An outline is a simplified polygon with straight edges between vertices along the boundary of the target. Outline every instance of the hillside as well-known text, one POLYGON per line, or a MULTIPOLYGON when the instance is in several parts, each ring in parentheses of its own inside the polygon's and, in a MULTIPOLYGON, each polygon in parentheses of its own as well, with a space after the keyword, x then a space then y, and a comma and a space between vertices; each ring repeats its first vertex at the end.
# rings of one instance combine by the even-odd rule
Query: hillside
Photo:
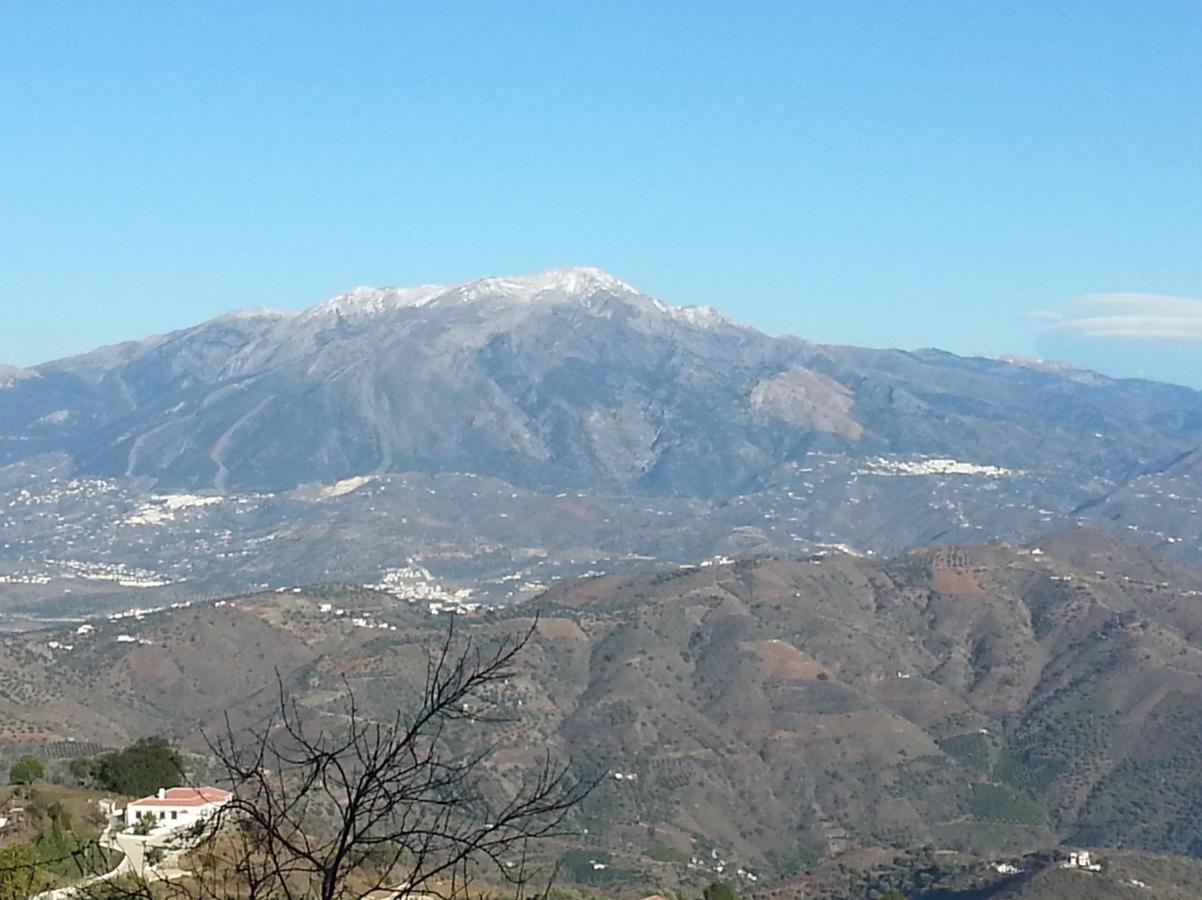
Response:
POLYGON ((1202 864, 1195 860, 1159 855, 1120 852, 1102 854, 1104 870, 1099 873, 1080 872, 1052 867, 1021 886, 997 895, 998 900, 1147 900, 1150 896, 1162 900, 1195 900, 1202 895, 1202 864))
MULTIPOLYGON (((1031 546, 948 547, 920 551, 886 562, 834 552, 799 560, 760 558, 563 583, 529 603, 457 616, 461 635, 484 639, 527 627, 539 613, 538 635, 504 698, 518 720, 493 734, 495 775, 502 780, 548 746, 609 774, 577 821, 613 865, 586 878, 622 884, 622 873, 693 880, 740 867, 765 880, 790 878, 821 860, 856 848, 932 846, 993 855, 1036 850, 1062 841, 1199 854, 1202 849, 1202 760, 1197 739, 1202 698, 1202 574, 1092 532, 1075 532, 1031 546)), ((423 650, 442 632, 446 619, 380 592, 332 586, 268 593, 91 623, 89 628, 11 637, 0 642, 0 716, 9 745, 70 737, 116 746, 143 734, 166 732, 201 750, 199 731, 230 711, 236 722, 257 719, 270 707, 275 670, 313 716, 335 711, 344 677, 368 707, 383 712, 404 701, 424 670, 423 650)), ((468 728, 457 739, 471 744, 486 737, 468 728)))
POLYGON ((985 858, 928 849, 915 851, 849 854, 836 863, 825 864, 805 879, 781 883, 756 891, 754 896, 767 900, 868 900, 892 890, 911 900, 1121 900, 1156 898, 1160 900, 1195 900, 1202 895, 1202 862, 1195 858, 1125 850, 1107 850, 1091 852, 1089 865, 1084 868, 1072 865, 1072 851, 1050 850, 1022 856, 985 858))
POLYGON ((301 312, 248 311, 0 377, 0 630, 84 612, 338 579, 376 585, 399 570, 418 568, 426 590, 469 588, 490 604, 531 597, 556 579, 724 556, 792 555, 835 545, 888 556, 935 543, 1023 542, 1072 526, 1098 527, 1197 563, 1202 542, 1202 394, 1182 388, 1024 362, 830 346, 760 333, 708 309, 669 306, 596 269, 563 269, 523 278, 489 278, 448 287, 357 289, 301 312))

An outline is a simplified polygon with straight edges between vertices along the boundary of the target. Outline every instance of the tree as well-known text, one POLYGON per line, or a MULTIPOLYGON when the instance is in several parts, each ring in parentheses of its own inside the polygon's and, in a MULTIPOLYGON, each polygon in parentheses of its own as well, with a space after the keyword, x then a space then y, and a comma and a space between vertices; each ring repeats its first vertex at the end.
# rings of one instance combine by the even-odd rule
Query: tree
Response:
POLYGON ((95 783, 99 771, 100 763, 98 759, 90 757, 78 757, 70 761, 68 768, 71 775, 78 785, 87 787, 95 783))
POLYGON ((470 641, 458 645, 452 623, 442 644, 428 656, 425 683, 411 713, 398 712, 383 720, 370 718, 347 683, 335 724, 320 729, 289 695, 278 675, 276 708, 270 721, 248 729, 236 729, 227 718, 222 733, 205 738, 233 790, 233 800, 208 821, 201 836, 192 838, 191 881, 155 886, 155 896, 278 898, 285 900, 341 900, 388 888, 398 898, 430 895, 464 898, 472 882, 486 875, 521 889, 535 878, 530 852, 534 841, 564 833, 565 818, 600 779, 576 779, 568 763, 556 763, 549 754, 521 782, 507 787, 488 773, 489 752, 485 743, 469 752, 456 749, 458 725, 477 727, 507 721, 494 698, 498 688, 514 675, 513 661, 535 633, 534 627, 485 651, 470 641))
POLYGON ((732 887, 724 883, 716 882, 711 884, 704 890, 703 895, 704 900, 738 900, 738 894, 732 887))
POLYGON ((152 794, 160 788, 168 788, 181 785, 185 779, 182 760, 177 752, 164 738, 158 737, 142 738, 123 750, 101 756, 92 769, 96 784, 104 789, 127 795, 140 796, 152 794))
POLYGON ((37 756, 26 755, 19 758, 10 768, 10 783, 16 785, 28 785, 45 777, 45 769, 43 761, 37 756))
POLYGON ((35 847, 25 843, 0 845, 0 900, 23 900, 47 885, 45 875, 38 869, 39 855, 35 847))

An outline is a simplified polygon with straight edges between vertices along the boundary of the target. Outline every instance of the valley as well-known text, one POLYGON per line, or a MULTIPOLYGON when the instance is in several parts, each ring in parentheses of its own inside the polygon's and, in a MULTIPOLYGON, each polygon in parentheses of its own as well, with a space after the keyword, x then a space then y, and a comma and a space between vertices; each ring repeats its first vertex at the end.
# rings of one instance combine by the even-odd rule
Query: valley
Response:
POLYGON ((503 782, 547 747, 606 777, 573 820, 584 837, 562 849, 608 862, 579 876, 618 891, 733 876, 753 895, 817 871, 824 861, 877 849, 931 847, 985 858, 1028 853, 1058 845, 1117 846, 1197 855, 1202 825, 1196 716, 1202 693, 1202 573, 1096 531, 1076 531, 1027 545, 946 546, 879 561, 830 549, 795 559, 758 557, 566 580, 525 601, 434 616, 424 603, 357 586, 317 585, 249 594, 6 637, 0 645, 0 714, 8 754, 69 739, 119 747, 145 734, 165 734, 193 753, 205 750, 201 734, 226 714, 253 723, 270 708, 276 673, 309 716, 335 715, 346 685, 365 708, 385 717, 420 684, 425 654, 453 618, 460 638, 487 642, 537 623, 517 676, 498 698, 513 721, 491 729, 465 722, 454 740, 489 749, 491 776, 503 782))

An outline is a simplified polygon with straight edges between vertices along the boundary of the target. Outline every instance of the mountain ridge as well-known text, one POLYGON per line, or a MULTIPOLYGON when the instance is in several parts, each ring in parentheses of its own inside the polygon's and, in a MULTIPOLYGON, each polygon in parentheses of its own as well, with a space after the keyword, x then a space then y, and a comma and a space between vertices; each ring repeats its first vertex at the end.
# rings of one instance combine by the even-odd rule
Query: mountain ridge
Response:
POLYGON ((770 336, 700 308, 672 308, 596 270, 575 268, 518 279, 490 278, 405 295, 407 306, 388 300, 388 289, 360 291, 357 316, 319 304, 297 313, 252 311, 222 316, 183 330, 0 376, 0 473, 6 546, 0 546, 0 576, 70 578, 62 560, 154 571, 173 584, 198 579, 206 566, 224 589, 276 581, 284 569, 309 580, 333 573, 368 584, 412 559, 432 560, 436 578, 486 580, 508 597, 505 578, 529 579, 532 552, 558 575, 624 566, 639 555, 677 563, 733 553, 790 553, 834 543, 889 555, 941 539, 1024 540, 1074 525, 1095 525, 1142 539, 1184 559, 1202 555, 1202 486, 1196 463, 1202 442, 1202 394, 1183 387, 1094 377, 1052 366, 963 357, 941 351, 872 350, 770 336), (226 498, 220 503, 159 511, 161 495, 198 493, 226 498), (458 559, 466 546, 497 568, 467 570, 458 559), (335 523, 354 546, 323 541, 335 523), (159 528, 167 519, 190 522, 188 532, 159 528), (333 489, 355 479, 375 479, 359 490, 333 489), (305 548, 297 554, 277 540, 285 533, 305 548), (318 500, 298 502, 293 493, 304 485, 318 500))
MULTIPOLYGON (((166 485, 267 488, 433 465, 459 451, 458 468, 537 480, 553 485, 563 470, 582 467, 593 479, 634 486, 657 467, 668 470, 681 439, 708 442, 725 429, 726 461, 736 469, 743 458, 761 472, 802 446, 821 446, 833 434, 836 448, 947 453, 954 449, 944 422, 971 416, 965 436, 1024 411, 1018 384, 1053 395, 1068 393, 1104 426, 1109 398, 1141 391, 1164 409, 1160 421, 1144 422, 1169 441, 1177 430, 1202 443, 1202 394, 1182 388, 1080 378, 1075 372, 958 357, 938 351, 880 351, 810 344, 800 339, 771 337, 706 307, 669 307, 598 269, 564 268, 521 278, 483 278, 446 288, 356 289, 294 314, 242 310, 172 333, 113 346, 33 368, 36 378, 11 379, 0 397, 0 421, 21 431, 0 450, 10 462, 41 448, 74 452, 96 474, 150 475, 166 485), (272 431, 316 425, 343 430, 347 439, 325 433, 290 448, 310 451, 308 460, 277 460, 270 479, 250 458, 272 431), (447 407, 463 409, 466 422, 440 422, 421 440, 404 435, 448 413, 447 407), (297 403, 310 405, 300 422, 288 413, 297 403), (177 426, 186 418, 200 435, 186 435, 177 426)), ((695 478, 687 487, 669 475, 667 489, 696 493, 714 482, 695 478)))
MULTIPOLYGON (((525 303, 555 292, 577 297, 604 290, 651 300, 652 308, 693 325, 718 323, 753 332, 772 339, 808 342, 793 334, 771 334, 734 319, 710 305, 670 304, 650 297, 629 283, 593 266, 562 266, 523 276, 484 276, 457 283, 408 286, 360 286, 299 309, 255 307, 234 308, 202 322, 163 333, 125 341, 23 367, 0 365, 0 381, 29 376, 39 369, 100 354, 105 355, 117 349, 152 344, 186 334, 209 325, 246 320, 282 321, 313 319, 342 314, 371 317, 405 309, 413 309, 450 298, 465 302, 499 294, 525 303)), ((905 352, 998 362, 1023 368, 1081 378, 1088 383, 1146 380, 1131 378, 1118 379, 1059 360, 1006 354, 995 357, 966 357, 932 346, 905 352)), ((829 344, 823 346, 851 348, 855 345, 829 344)))

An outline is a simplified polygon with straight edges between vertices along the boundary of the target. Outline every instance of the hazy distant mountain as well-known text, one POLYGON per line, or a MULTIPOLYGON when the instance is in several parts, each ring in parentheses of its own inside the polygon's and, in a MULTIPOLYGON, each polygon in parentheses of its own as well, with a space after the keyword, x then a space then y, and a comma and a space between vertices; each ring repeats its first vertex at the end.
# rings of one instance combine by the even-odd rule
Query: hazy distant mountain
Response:
POLYGON ((245 310, 184 330, 0 375, 0 611, 56 597, 77 604, 104 588, 117 606, 166 582, 174 594, 337 579, 373 584, 390 569, 417 561, 440 583, 494 601, 530 595, 551 580, 590 571, 622 571, 654 560, 688 562, 714 555, 801 554, 832 543, 888 555, 937 541, 1023 540, 1081 524, 1117 531, 1184 558, 1202 559, 1202 393, 1161 383, 1127 381, 1031 360, 968 359, 933 350, 909 352, 824 346, 760 333, 707 308, 670 307, 595 269, 563 269, 523 278, 489 278, 452 287, 355 290, 298 313, 245 310))
POLYGON ((581 488, 716 497, 738 495, 815 448, 864 456, 897 453, 946 456, 980 465, 1109 477, 1164 463, 1202 443, 1202 394, 1181 387, 1107 379, 1060 368, 960 357, 934 351, 911 353, 817 346, 792 338, 774 338, 733 322, 712 309, 670 307, 595 269, 562 269, 524 278, 489 278, 452 287, 357 289, 297 314, 263 311, 233 313, 184 331, 116 346, 0 376, 0 461, 9 463, 51 450, 69 452, 83 472, 109 476, 147 476, 160 487, 272 490, 378 472, 459 471, 493 475, 530 487, 581 488))

